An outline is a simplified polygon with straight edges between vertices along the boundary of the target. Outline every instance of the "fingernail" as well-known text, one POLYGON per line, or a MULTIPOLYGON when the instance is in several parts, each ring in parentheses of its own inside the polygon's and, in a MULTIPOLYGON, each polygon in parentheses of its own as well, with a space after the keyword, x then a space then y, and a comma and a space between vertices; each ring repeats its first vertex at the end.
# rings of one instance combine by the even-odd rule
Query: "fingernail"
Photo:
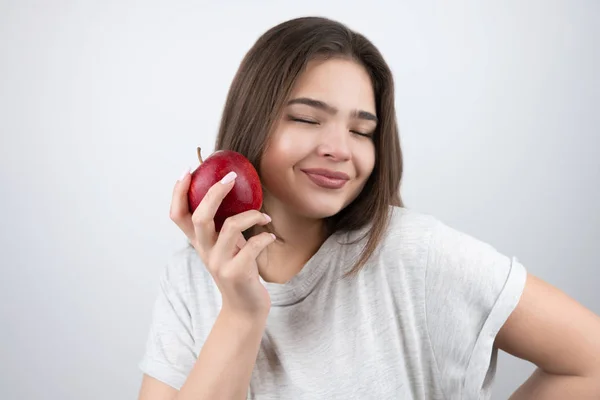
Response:
POLYGON ((234 172, 232 171, 230 172, 222 178, 221 183, 223 184, 227 184, 233 181, 234 181, 237 176, 238 175, 234 172))
POLYGON ((275 240, 276 240, 276 236, 275 235, 271 233, 271 237, 275 240))
POLYGON ((185 169, 182 173, 179 179, 179 181, 182 181, 187 175, 190 171, 190 168, 189 167, 185 169))
POLYGON ((263 215, 267 221, 268 223, 272 221, 271 217, 268 215, 264 213, 263 214, 263 215))

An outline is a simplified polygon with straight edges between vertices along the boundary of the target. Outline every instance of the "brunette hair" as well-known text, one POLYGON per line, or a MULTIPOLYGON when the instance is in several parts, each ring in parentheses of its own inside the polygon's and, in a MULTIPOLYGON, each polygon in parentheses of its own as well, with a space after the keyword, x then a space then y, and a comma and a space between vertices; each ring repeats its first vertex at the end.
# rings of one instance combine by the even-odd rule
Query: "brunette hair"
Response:
POLYGON ((343 58, 354 60, 363 66, 370 76, 374 90, 378 123, 373 139, 376 153, 374 169, 363 190, 353 202, 337 214, 326 219, 326 223, 329 233, 354 231, 372 224, 362 238, 369 237, 358 259, 349 274, 358 272, 377 248, 388 226, 390 218, 390 205, 403 206, 399 191, 403 168, 403 160, 394 106, 394 83, 390 69, 377 48, 364 36, 333 20, 319 17, 302 17, 284 22, 272 28, 262 35, 244 57, 231 85, 225 105, 214 150, 234 150, 247 157, 260 174, 261 159, 271 133, 283 110, 297 79, 305 69, 309 61, 316 59, 343 58))

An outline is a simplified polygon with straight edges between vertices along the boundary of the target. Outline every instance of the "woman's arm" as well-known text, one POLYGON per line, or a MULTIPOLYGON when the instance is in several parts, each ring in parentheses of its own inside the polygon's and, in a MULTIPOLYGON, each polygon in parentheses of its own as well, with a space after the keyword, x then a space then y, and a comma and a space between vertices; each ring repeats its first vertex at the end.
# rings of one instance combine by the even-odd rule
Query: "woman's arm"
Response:
POLYGON ((203 346, 197 361, 180 392, 153 378, 145 376, 141 386, 139 400, 184 400, 221 399, 242 400, 246 399, 252 371, 254 367, 266 321, 239 317, 222 310, 217 319, 206 341, 203 346))
POLYGON ((575 398, 580 399, 600 399, 600 318, 558 289, 534 276, 529 274, 523 294, 518 305, 498 334, 495 343, 497 347, 517 357, 530 361, 539 368, 512 396, 511 400, 526 399, 537 399, 542 400, 575 398))
POLYGON ((266 321, 266 319, 258 321, 253 319, 239 317, 222 311, 218 317, 212 330, 203 346, 196 364, 176 399, 178 400, 233 399, 242 400, 246 399, 252 371, 254 367, 266 321))
POLYGON ((144 374, 138 398, 140 400, 173 400, 176 398, 178 391, 174 388, 148 375, 144 374))

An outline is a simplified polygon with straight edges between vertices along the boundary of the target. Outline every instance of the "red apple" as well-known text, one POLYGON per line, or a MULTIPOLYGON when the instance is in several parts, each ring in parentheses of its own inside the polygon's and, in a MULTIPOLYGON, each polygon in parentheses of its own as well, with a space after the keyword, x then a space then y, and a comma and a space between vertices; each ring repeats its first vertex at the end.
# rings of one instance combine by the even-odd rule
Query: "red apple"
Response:
POLYGON ((233 188, 223 200, 216 213, 214 220, 216 231, 220 231, 224 222, 229 217, 250 210, 260 210, 263 199, 262 186, 257 172, 248 159, 238 152, 227 150, 216 151, 203 161, 200 152, 200 148, 197 148, 198 156, 201 163, 197 169, 192 172, 188 197, 189 209, 192 214, 211 187, 218 182, 227 174, 232 171, 237 174, 233 188))

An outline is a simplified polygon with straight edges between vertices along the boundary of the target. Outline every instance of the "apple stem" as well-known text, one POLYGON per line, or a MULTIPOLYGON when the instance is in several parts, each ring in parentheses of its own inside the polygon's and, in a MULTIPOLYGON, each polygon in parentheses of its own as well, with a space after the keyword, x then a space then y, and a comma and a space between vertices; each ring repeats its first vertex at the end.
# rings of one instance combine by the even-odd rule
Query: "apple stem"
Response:
POLYGON ((201 154, 201 148, 199 147, 197 147, 197 153, 198 159, 201 164, 203 163, 203 160, 201 154))

